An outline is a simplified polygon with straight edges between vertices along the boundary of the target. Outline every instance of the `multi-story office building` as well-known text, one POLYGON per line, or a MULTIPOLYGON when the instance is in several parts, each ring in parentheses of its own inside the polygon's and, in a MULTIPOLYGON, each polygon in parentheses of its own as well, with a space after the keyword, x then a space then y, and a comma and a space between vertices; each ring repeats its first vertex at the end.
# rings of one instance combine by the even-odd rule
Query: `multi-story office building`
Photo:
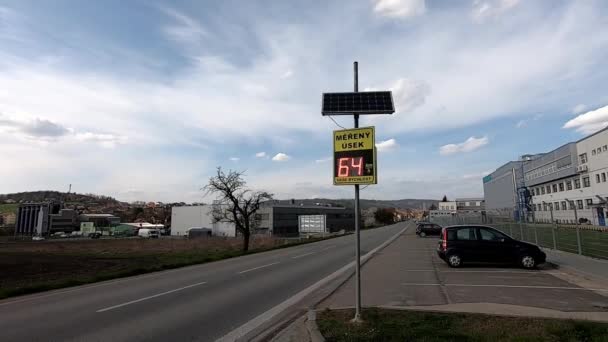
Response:
MULTIPOLYGON (((551 152, 555 156, 554 162, 542 166, 545 171, 546 175, 533 178, 529 184, 535 209, 535 217, 537 221, 546 222, 570 223, 585 222, 597 225, 606 225, 605 219, 607 205, 606 196, 608 196, 608 129, 603 129, 576 142, 567 144, 551 152)), ((538 175, 538 168, 530 171, 535 171, 534 175, 538 175)))

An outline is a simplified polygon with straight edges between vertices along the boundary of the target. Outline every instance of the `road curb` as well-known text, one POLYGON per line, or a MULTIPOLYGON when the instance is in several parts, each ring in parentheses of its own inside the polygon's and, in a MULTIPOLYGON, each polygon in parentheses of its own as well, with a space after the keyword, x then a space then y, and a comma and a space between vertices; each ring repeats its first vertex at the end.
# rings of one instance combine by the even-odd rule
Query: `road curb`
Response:
MULTIPOLYGON (((336 279, 351 271, 351 277, 354 272, 355 260, 351 262, 324 278, 272 308, 244 324, 215 341, 217 342, 248 341, 253 339, 260 340, 265 338, 261 335, 270 336, 277 333, 277 324, 272 325, 272 320, 291 307, 302 301, 311 294, 336 279)), ((407 230, 410 226, 408 223, 404 228, 381 244, 361 257, 361 265, 368 261, 373 255, 393 242, 407 230)), ((319 299, 314 305, 323 300, 319 299)), ((337 287, 338 287, 344 282, 340 282, 337 287)))

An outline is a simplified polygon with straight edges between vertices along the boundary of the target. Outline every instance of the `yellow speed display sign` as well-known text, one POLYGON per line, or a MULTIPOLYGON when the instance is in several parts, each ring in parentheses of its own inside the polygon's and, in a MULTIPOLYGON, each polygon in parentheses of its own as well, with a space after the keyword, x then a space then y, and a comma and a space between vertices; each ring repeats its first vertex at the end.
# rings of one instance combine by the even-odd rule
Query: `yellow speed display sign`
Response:
POLYGON ((374 127, 365 127, 361 128, 333 131, 334 157, 333 174, 334 180, 334 185, 377 184, 377 178, 376 165, 375 134, 374 127))

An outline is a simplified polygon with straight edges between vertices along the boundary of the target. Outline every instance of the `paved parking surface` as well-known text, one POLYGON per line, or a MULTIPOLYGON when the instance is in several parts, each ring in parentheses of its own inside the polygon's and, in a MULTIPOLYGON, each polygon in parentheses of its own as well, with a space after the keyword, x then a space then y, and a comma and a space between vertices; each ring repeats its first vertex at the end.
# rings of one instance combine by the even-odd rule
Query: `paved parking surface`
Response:
MULTIPOLYGON (((536 307, 564 311, 591 312, 608 312, 608 289, 589 289, 580 287, 551 275, 557 270, 534 270, 530 271, 514 267, 469 265, 456 269, 450 268, 436 255, 437 237, 418 238, 412 228, 368 262, 362 269, 362 305, 367 306, 405 306, 438 305, 464 303, 494 303, 536 307)), ((352 278, 319 306, 334 308, 354 306, 354 282, 352 278)))

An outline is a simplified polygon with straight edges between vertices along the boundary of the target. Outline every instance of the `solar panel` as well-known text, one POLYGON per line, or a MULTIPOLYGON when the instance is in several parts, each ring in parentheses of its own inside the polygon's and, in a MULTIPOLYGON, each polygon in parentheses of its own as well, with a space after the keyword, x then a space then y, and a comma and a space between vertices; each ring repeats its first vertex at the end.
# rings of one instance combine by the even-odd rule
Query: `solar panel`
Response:
POLYGON ((361 92, 339 93, 324 93, 322 101, 322 115, 341 115, 364 114, 391 114, 395 111, 391 91, 375 91, 373 92, 361 92))

